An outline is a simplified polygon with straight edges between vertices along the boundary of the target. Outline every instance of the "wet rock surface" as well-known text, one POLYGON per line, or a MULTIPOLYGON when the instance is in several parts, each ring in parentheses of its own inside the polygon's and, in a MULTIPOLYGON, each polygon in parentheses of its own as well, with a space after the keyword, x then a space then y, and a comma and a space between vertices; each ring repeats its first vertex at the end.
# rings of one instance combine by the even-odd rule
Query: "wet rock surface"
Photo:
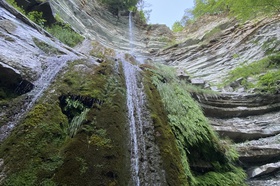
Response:
MULTIPOLYGON (((207 24, 208 31, 216 27, 220 28, 221 32, 212 36, 206 35, 205 30, 199 29, 179 44, 166 47, 174 37, 166 26, 160 25, 147 26, 141 25, 142 29, 134 27, 135 39, 132 44, 135 52, 148 56, 152 55, 151 60, 165 63, 169 65, 185 69, 196 79, 191 80, 184 74, 182 78, 195 84, 203 86, 208 83, 220 83, 222 79, 228 72, 246 61, 250 63, 263 57, 266 51, 263 44, 273 37, 280 41, 280 22, 278 18, 260 20, 255 23, 246 23, 242 27, 232 20, 224 19, 218 22, 207 24)), ((236 147, 240 155, 240 159, 250 178, 249 185, 280 185, 279 165, 280 155, 280 95, 263 95, 245 94, 243 89, 238 93, 223 92, 220 96, 206 97, 197 97, 216 131, 223 137, 228 137, 236 142, 236 147)), ((15 120, 23 116, 53 80, 58 72, 63 68, 67 61, 79 58, 77 53, 62 45, 15 10, 11 13, 0 6, 0 60, 2 68, 8 67, 32 84, 35 87, 16 104, 22 103, 22 106, 12 111, 7 112, 4 107, 0 108, 2 118, 13 118, 8 124, 0 127, 0 142, 7 136, 15 124, 15 120), (53 54, 47 54, 34 44, 33 37, 62 51, 61 55, 53 54)), ((129 34, 127 29, 128 17, 116 17, 105 11, 92 0, 84 1, 52 0, 50 4, 53 10, 70 23, 77 30, 87 37, 97 41, 107 47, 126 51, 130 50, 129 34), (85 6, 91 3, 95 6, 85 6)), ((87 40, 83 45, 75 49, 87 56, 92 45, 91 40, 87 40)), ((230 85, 232 90, 240 84, 241 79, 230 85)), ((112 172, 108 172, 108 176, 112 177, 116 175, 112 172)), ((279 50, 279 46, 272 46, 275 50, 279 50)), ((154 141, 148 136, 148 141, 154 141)), ((12 109, 18 105, 12 105, 12 109)), ((0 5, 4 5, 1 0, 0 5)), ((149 143, 146 148, 150 148, 149 143)), ((2 167, 0 162, 0 172, 2 167)), ((150 168, 150 172, 155 171, 150 168)))
POLYGON ((5 3, 4 1, 0 1, 0 51, 1 85, 11 92, 18 93, 19 95, 24 94, 15 101, 1 103, 0 111, 2 119, 0 125, 0 141, 2 141, 9 133, 16 124, 17 122, 31 107, 53 80, 57 74, 68 61, 80 58, 75 52, 48 35, 47 33, 31 22, 24 16, 5 3), (59 51, 61 51, 60 54, 54 53, 46 53, 37 46, 33 39, 36 39, 43 43, 55 48, 59 51))
POLYGON ((97 41, 106 47, 115 49, 118 51, 129 51, 132 45, 133 53, 138 54, 145 55, 149 55, 151 51, 155 52, 160 48, 165 47, 172 37, 172 33, 169 28, 165 25, 152 25, 150 26, 137 23, 137 19, 138 18, 134 17, 133 22, 136 26, 133 26, 133 40, 131 44, 129 40, 128 20, 128 16, 115 16, 102 7, 94 0, 81 1, 77 0, 67 1, 69 0, 54 0, 50 2, 54 13, 58 13, 61 17, 73 26, 77 31, 81 33, 89 39, 97 41))
MULTIPOLYGON (((228 18, 221 18, 207 22, 200 26, 200 28, 194 32, 181 33, 178 37, 180 38, 184 38, 184 40, 180 39, 181 43, 159 51, 153 59, 156 61, 180 68, 184 68, 194 77, 198 77, 203 79, 207 82, 212 84, 221 83, 223 79, 231 69, 233 69, 245 62, 249 63, 261 59, 268 49, 263 45, 273 39, 280 40, 280 34, 279 29, 280 25, 280 21, 278 17, 271 19, 263 19, 256 22, 248 22, 241 26, 233 20, 229 20, 228 18), (212 30, 219 30, 215 33, 210 34, 212 30), (215 38, 212 42, 209 38, 215 38)), ((272 48, 276 51, 279 51, 279 46, 271 46, 267 48, 272 48)))
POLYGON ((201 105, 204 110, 206 116, 220 118, 240 117, 244 117, 254 115, 261 115, 266 113, 275 111, 280 110, 280 95, 269 95, 255 94, 233 93, 225 93, 227 92, 212 97, 194 96, 201 104, 201 105))
MULTIPOLYGON (((14 96, 24 94, 30 91, 34 88, 34 85, 30 82, 22 78, 20 74, 14 69, 0 62, 0 72, 1 70, 0 79, 0 88, 3 92, 2 91, 3 94, 12 95, 14 94, 14 96)), ((3 96, 5 95, 0 95, 3 96)))
POLYGON ((279 171, 280 147, 279 139, 280 125, 280 99, 279 94, 270 95, 258 94, 253 90, 249 93, 241 86, 242 78, 236 80, 222 90, 214 86, 223 82, 223 78, 227 75, 229 71, 246 62, 246 64, 261 59, 266 56, 268 50, 279 51, 279 46, 273 40, 280 41, 280 23, 279 16, 271 19, 262 19, 255 22, 247 22, 241 26, 236 21, 225 18, 205 22, 199 26, 194 31, 190 29, 177 35, 178 39, 181 43, 158 51, 152 59, 184 70, 191 74, 191 77, 200 81, 202 83, 193 83, 203 87, 203 80, 207 84, 211 84, 211 89, 218 92, 216 96, 194 95, 195 98, 200 104, 213 127, 222 137, 229 138, 235 142, 243 167, 248 171, 249 185, 279 185, 279 171), (265 45, 269 43, 269 47, 265 45), (217 31, 215 34, 213 30, 217 31))

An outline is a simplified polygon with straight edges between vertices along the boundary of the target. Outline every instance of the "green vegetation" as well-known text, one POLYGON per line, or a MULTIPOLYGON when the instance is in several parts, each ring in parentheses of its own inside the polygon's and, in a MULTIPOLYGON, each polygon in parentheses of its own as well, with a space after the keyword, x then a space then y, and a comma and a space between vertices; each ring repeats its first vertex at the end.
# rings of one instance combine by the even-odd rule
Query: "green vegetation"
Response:
POLYGON ((55 55, 62 54, 63 54, 63 52, 58 50, 58 49, 40 40, 36 38, 32 38, 34 43, 35 43, 35 45, 47 54, 51 55, 52 54, 57 54, 55 55))
POLYGON ((44 26, 46 22, 45 18, 44 20, 42 16, 44 15, 42 14, 44 13, 36 11, 32 11, 28 13, 27 16, 29 19, 37 24, 42 27, 44 27, 44 26))
POLYGON ((45 29, 55 37, 65 44, 71 47, 74 47, 84 39, 81 35, 74 31, 69 24, 64 23, 62 19, 58 16, 55 17, 56 21, 57 22, 50 26, 47 26, 44 24, 48 21, 43 18, 42 12, 35 11, 27 12, 22 8, 18 6, 16 2, 13 0, 8 0, 6 1, 19 11, 24 14, 32 21, 37 24, 41 27, 45 29))
MULTIPOLYGON (((175 155, 176 151, 180 154, 181 160, 175 164, 177 171, 173 172, 171 168, 169 171, 178 176, 179 180, 189 180, 182 185, 244 185, 244 182, 246 175, 241 168, 236 168, 235 163, 238 158, 237 152, 225 142, 221 141, 213 130, 204 116, 199 106, 191 97, 188 92, 188 88, 186 83, 177 79, 174 70, 173 70, 162 65, 155 68, 151 68, 150 71, 154 73, 151 77, 152 82, 158 91, 167 114, 167 120, 171 128, 171 130, 176 140, 176 147, 173 147, 173 152, 168 151, 170 147, 165 150, 162 149, 163 155, 169 153, 171 157, 175 155)), ((161 124, 158 117, 154 117, 155 123, 161 124)), ((159 113, 163 112, 158 110, 159 113)))
POLYGON ((121 11, 126 10, 126 11, 132 8, 132 7, 136 7, 137 4, 139 0, 98 0, 98 1, 106 6, 110 12, 116 15, 121 11))
POLYGON ((144 78, 145 92, 147 96, 148 102, 148 107, 151 113, 151 117, 155 128, 155 134, 156 142, 160 150, 164 169, 166 174, 165 174, 168 185, 176 185, 185 186, 189 185, 187 177, 185 175, 185 171, 182 164, 180 152, 178 147, 176 143, 176 139, 168 122, 167 113, 163 108, 164 108, 163 102, 161 101, 161 97, 155 85, 152 83, 151 78, 155 74, 150 70, 155 68, 152 66, 145 65, 145 67, 142 66, 143 69, 149 69, 144 71, 144 78))
POLYGON ((13 0, 6 0, 9 4, 13 6, 15 9, 24 14, 25 14, 25 12, 22 8, 18 6, 16 2, 13 0))
POLYGON ((129 176, 129 165, 127 141, 126 118, 125 92, 120 87, 124 87, 124 81, 123 77, 113 71, 113 62, 103 62, 100 66, 96 66, 91 63, 80 61, 73 61, 64 71, 49 88, 44 96, 38 101, 34 107, 14 130, 11 134, 0 146, 0 157, 4 160, 7 177, 2 184, 11 186, 22 185, 30 186, 37 185, 80 185, 82 182, 85 185, 96 185, 96 183, 103 183, 106 185, 128 185, 129 176), (81 66, 84 70, 83 73, 76 73, 81 66))
POLYGON ((279 46, 280 44, 280 39, 279 41, 276 37, 272 37, 270 38, 265 42, 262 44, 262 48, 267 56, 268 55, 275 53, 276 51, 277 46, 279 46))
POLYGON ((172 26, 172 31, 174 32, 178 32, 182 31, 184 27, 183 26, 179 21, 178 21, 174 22, 174 24, 172 26))
POLYGON ((115 51, 113 49, 107 48, 103 46, 98 42, 96 41, 94 41, 92 42, 93 50, 90 51, 90 55, 94 56, 95 57, 103 59, 107 57, 105 56, 113 56, 115 55, 115 51))
POLYGON ((62 42, 71 47, 73 47, 75 46, 82 41, 83 41, 84 38, 79 34, 73 30, 69 24, 61 23, 57 23, 49 27, 45 27, 47 28, 45 29, 55 37, 57 38, 62 42))
POLYGON ((127 11, 133 12, 136 14, 138 19, 141 23, 146 24, 148 21, 150 16, 151 10, 144 9, 146 8, 146 2, 143 0, 98 0, 98 2, 99 2, 112 13, 115 15, 119 16, 120 12, 129 12, 127 11))
POLYGON ((198 18, 205 15, 211 15, 215 14, 228 13, 240 19, 246 20, 247 19, 254 18, 255 16, 262 15, 270 15, 280 13, 280 1, 278 0, 245 0, 247 1, 241 0, 195 0, 195 6, 193 10, 191 12, 195 18, 198 18))
POLYGON ((280 90, 279 80, 280 78, 280 53, 276 53, 257 61, 253 62, 249 64, 238 67, 229 72, 229 74, 224 81, 224 85, 229 85, 233 82, 240 78, 242 78, 241 85, 247 89, 253 88, 263 93, 275 93, 280 90), (251 78, 251 80, 248 79, 251 78))

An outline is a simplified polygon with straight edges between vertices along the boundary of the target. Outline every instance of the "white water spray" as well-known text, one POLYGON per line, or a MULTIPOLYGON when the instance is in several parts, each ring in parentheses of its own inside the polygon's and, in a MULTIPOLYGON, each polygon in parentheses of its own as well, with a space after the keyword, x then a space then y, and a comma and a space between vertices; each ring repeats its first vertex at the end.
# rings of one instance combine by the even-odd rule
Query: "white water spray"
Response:
POLYGON ((134 38, 133 33, 133 25, 132 14, 133 14, 130 10, 129 17, 129 38, 130 52, 132 55, 133 51, 133 39, 134 41, 133 36, 134 38))
POLYGON ((136 186, 140 186, 139 167, 139 158, 140 160, 139 154, 138 139, 137 132, 137 128, 136 124, 139 119, 136 117, 140 118, 141 114, 139 110, 140 104, 138 100, 139 95, 137 91, 137 82, 135 74, 135 67, 129 63, 125 61, 123 61, 123 65, 125 77, 127 93, 127 100, 128 116, 130 132, 131 152, 131 163, 132 175, 132 179, 136 186))
MULTIPOLYGON (((130 140, 131 162, 131 175, 132 179, 130 185, 136 186, 145 185, 157 185, 157 186, 166 184, 164 171, 160 167, 160 154, 158 149, 154 142, 154 130, 150 115, 146 107, 144 88, 144 85, 142 84, 140 79, 141 77, 139 72, 140 68, 136 65, 131 64, 130 62, 126 61, 124 56, 119 56, 121 59, 125 78, 126 88, 127 103, 128 115, 128 120, 130 132, 130 140)), ((129 29, 130 53, 133 54, 133 29, 132 14, 130 11, 129 18, 129 29)))

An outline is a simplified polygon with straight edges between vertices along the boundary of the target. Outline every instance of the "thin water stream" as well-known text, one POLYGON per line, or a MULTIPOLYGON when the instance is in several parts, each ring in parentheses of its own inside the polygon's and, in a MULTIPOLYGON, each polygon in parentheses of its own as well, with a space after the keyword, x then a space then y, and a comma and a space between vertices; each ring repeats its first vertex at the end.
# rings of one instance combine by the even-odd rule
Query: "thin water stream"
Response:
MULTIPOLYGON (((161 162, 160 153, 159 149, 155 143, 154 132, 154 128, 150 114, 146 106, 146 102, 144 90, 144 86, 141 80, 140 68, 136 65, 134 65, 127 61, 124 56, 120 55, 120 60, 121 60, 125 78, 126 88, 127 103, 128 115, 128 120, 130 132, 130 142, 131 164, 131 174, 132 180, 130 185, 140 186, 141 185, 166 185, 165 177, 165 173, 161 166, 161 162)), ((132 12, 129 15, 129 28, 130 50, 131 56, 133 53, 133 29, 132 12)))
POLYGON ((77 58, 77 56, 73 55, 63 55, 65 56, 55 57, 49 57, 46 61, 49 65, 42 73, 39 79, 33 83, 35 85, 34 89, 27 94, 28 100, 25 100, 24 104, 20 106, 20 111, 13 116, 8 123, 0 128, 0 141, 4 140, 9 134, 12 130, 17 124, 33 106, 36 102, 42 95, 44 91, 48 88, 50 84, 63 67, 66 65, 67 61, 77 58))

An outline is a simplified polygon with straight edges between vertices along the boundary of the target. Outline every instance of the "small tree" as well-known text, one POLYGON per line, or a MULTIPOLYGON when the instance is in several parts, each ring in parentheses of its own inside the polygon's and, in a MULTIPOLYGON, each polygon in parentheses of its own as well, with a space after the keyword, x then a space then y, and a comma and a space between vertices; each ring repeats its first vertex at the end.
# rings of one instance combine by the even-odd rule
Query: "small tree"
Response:
POLYGON ((172 31, 175 32, 179 32, 183 30, 184 28, 179 21, 178 21, 174 22, 174 24, 172 26, 172 31))

